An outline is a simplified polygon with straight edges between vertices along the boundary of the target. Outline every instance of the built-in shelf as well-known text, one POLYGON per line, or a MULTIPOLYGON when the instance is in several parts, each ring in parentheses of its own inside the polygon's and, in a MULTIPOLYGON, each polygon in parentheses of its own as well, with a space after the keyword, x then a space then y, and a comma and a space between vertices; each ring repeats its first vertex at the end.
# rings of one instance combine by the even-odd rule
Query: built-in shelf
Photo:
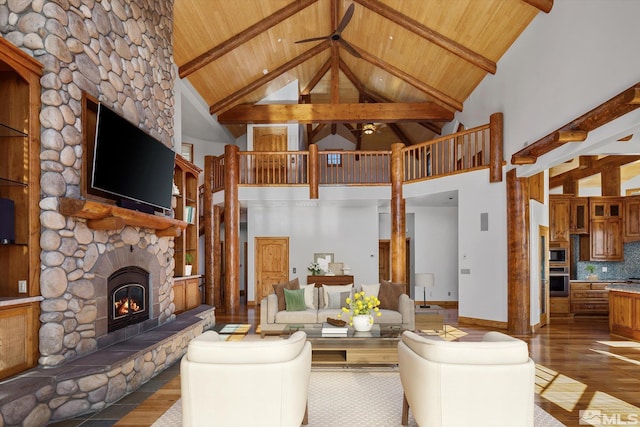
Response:
POLYGON ((177 219, 149 214, 99 202, 88 200, 68 198, 61 198, 59 209, 60 213, 66 216, 70 216, 87 219, 87 226, 92 229, 101 230, 115 230, 122 229, 125 225, 142 227, 156 230, 156 235, 163 237, 171 236, 176 237, 181 235, 182 231, 187 227, 187 223, 177 219))

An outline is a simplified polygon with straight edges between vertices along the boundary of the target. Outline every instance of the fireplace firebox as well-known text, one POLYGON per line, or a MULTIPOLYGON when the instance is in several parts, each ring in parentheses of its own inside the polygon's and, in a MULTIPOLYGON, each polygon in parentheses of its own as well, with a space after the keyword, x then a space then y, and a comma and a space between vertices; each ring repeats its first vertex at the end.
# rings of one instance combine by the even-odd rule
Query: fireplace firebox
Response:
POLYGON ((108 279, 108 305, 108 332, 110 333, 130 325, 142 322, 149 319, 149 273, 139 267, 131 266, 122 268, 113 273, 108 279))

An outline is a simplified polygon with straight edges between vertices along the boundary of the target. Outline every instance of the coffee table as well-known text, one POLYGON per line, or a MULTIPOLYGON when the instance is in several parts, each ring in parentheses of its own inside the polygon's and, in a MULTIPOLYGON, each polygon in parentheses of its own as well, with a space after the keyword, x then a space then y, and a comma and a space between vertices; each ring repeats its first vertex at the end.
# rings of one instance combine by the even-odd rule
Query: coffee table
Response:
POLYGON ((372 330, 368 332, 356 332, 350 327, 346 335, 322 335, 322 324, 289 324, 282 330, 282 335, 288 336, 297 331, 304 331, 307 335, 307 339, 312 345, 312 363, 318 365, 366 365, 377 364, 382 365, 398 363, 397 352, 397 346, 403 331, 401 324, 374 324, 372 330))

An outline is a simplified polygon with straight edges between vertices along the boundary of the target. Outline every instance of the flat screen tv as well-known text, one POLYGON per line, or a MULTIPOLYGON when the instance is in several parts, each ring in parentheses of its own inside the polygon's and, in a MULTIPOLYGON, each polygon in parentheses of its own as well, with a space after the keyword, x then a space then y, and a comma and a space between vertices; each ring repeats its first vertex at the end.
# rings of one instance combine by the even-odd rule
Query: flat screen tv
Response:
POLYGON ((171 209, 175 152, 102 104, 98 104, 98 108, 93 161, 91 175, 91 188, 126 200, 130 200, 161 209, 171 209))

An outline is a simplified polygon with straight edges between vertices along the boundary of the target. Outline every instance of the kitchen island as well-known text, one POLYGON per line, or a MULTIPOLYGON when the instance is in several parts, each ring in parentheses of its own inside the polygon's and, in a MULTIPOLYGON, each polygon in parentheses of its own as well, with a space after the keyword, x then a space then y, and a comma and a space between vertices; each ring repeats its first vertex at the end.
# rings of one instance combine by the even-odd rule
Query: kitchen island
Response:
POLYGON ((610 333, 636 340, 640 340, 640 284, 634 283, 628 283, 624 284, 612 283, 606 288, 609 292, 609 319, 610 333))

